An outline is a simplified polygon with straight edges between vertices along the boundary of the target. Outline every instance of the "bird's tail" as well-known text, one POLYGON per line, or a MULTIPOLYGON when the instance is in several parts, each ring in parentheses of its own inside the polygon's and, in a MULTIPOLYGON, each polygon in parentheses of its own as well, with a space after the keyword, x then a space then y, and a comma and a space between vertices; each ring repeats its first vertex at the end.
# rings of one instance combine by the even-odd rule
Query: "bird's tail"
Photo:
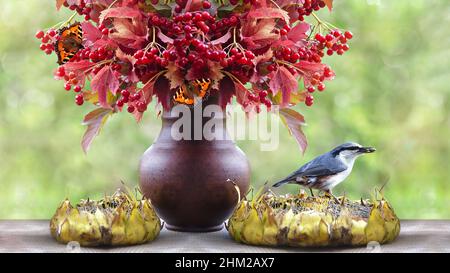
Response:
POLYGON ((285 184, 290 182, 291 180, 290 178, 286 178, 286 179, 281 180, 272 185, 272 187, 279 187, 285 184))

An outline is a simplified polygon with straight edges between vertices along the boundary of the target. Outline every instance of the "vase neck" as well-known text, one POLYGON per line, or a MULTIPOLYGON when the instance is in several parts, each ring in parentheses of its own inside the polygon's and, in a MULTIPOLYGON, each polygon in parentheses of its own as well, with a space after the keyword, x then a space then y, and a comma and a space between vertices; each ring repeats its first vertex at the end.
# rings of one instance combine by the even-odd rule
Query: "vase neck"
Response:
POLYGON ((178 141, 195 140, 199 141, 224 140, 229 141, 230 139, 226 129, 226 112, 217 103, 217 96, 213 96, 204 102, 200 102, 193 106, 177 105, 168 110, 164 110, 162 116, 162 130, 159 139, 166 139, 171 138, 178 141))

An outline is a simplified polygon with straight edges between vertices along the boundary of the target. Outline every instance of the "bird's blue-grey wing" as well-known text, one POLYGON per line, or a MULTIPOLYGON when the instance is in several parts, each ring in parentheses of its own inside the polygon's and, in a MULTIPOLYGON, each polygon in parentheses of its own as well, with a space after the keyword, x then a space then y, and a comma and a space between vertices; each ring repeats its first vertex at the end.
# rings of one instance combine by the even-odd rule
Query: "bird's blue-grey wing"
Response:
POLYGON ((343 163, 328 155, 324 155, 317 158, 306 164, 296 172, 297 176, 309 177, 314 176, 324 176, 333 175, 345 171, 347 167, 343 163))
POLYGON ((278 187, 284 184, 297 181, 297 177, 306 177, 323 176, 332 175, 343 171, 347 168, 342 164, 336 164, 337 161, 329 155, 324 154, 318 157, 302 166, 302 167, 285 178, 279 181, 272 186, 274 187, 278 187))

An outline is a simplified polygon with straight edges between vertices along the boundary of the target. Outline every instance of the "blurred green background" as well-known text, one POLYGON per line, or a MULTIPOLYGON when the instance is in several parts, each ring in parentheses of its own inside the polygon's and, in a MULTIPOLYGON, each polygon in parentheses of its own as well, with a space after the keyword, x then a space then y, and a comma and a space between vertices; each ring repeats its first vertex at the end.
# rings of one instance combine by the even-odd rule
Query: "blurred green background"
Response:
MULTIPOLYGON (((257 188, 267 180, 273 181, 286 175, 308 160, 340 143, 350 140, 377 147, 378 151, 357 161, 351 176, 334 190, 336 194, 346 194, 352 198, 369 197, 373 188, 387 181, 386 196, 392 203, 401 218, 450 218, 450 86, 450 6, 447 0, 436 1, 424 0, 352 0, 338 1, 332 14, 325 10, 318 14, 335 25, 352 30, 356 37, 350 42, 351 50, 343 57, 337 56, 327 60, 337 72, 336 80, 328 83, 326 92, 317 94, 314 107, 296 106, 307 118, 308 125, 305 129, 310 145, 304 156, 300 153, 293 138, 282 127, 280 149, 270 152, 260 152, 260 142, 242 141, 238 143, 248 156, 253 168, 252 185, 257 188)), ((67 196, 74 200, 87 197, 96 198, 113 191, 123 180, 132 186, 137 185, 137 167, 140 156, 153 141, 159 132, 160 122, 153 111, 146 114, 141 124, 136 124, 131 116, 125 113, 113 117, 96 140, 88 156, 81 151, 80 140, 85 128, 80 123, 83 116, 91 108, 74 106, 73 97, 63 90, 62 83, 53 80, 52 71, 56 66, 56 56, 48 57, 41 53, 34 35, 37 29, 51 26, 68 17, 68 12, 56 12, 53 0, 0 0, 0 219, 45 218, 51 217, 59 202, 67 196)), ((299 187, 289 186, 282 190, 295 192, 299 187)))

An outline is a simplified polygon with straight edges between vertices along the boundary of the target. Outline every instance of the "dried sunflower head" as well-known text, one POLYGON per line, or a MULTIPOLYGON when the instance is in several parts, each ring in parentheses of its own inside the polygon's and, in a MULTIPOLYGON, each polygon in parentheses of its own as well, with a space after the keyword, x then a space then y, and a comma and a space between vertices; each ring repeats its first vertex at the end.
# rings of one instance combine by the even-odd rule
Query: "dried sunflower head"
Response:
POLYGON ((50 222, 50 228, 52 236, 58 241, 62 243, 67 243, 73 241, 77 241, 81 246, 120 245, 132 245, 145 243, 153 240, 158 236, 161 229, 161 222, 153 209, 150 201, 146 199, 138 200, 132 195, 121 190, 119 190, 111 196, 107 196, 103 199, 98 201, 89 200, 82 200, 74 208, 68 200, 63 201, 57 210, 50 222))
POLYGON ((370 241, 375 241, 381 244, 391 242, 398 236, 400 229, 400 222, 389 203, 383 198, 379 200, 371 200, 352 201, 341 197, 339 201, 324 196, 310 197, 303 193, 296 195, 277 196, 268 192, 251 201, 243 200, 237 207, 228 223, 228 232, 234 240, 247 244, 277 246, 300 246, 307 247, 349 245, 356 246, 367 245, 370 241))

